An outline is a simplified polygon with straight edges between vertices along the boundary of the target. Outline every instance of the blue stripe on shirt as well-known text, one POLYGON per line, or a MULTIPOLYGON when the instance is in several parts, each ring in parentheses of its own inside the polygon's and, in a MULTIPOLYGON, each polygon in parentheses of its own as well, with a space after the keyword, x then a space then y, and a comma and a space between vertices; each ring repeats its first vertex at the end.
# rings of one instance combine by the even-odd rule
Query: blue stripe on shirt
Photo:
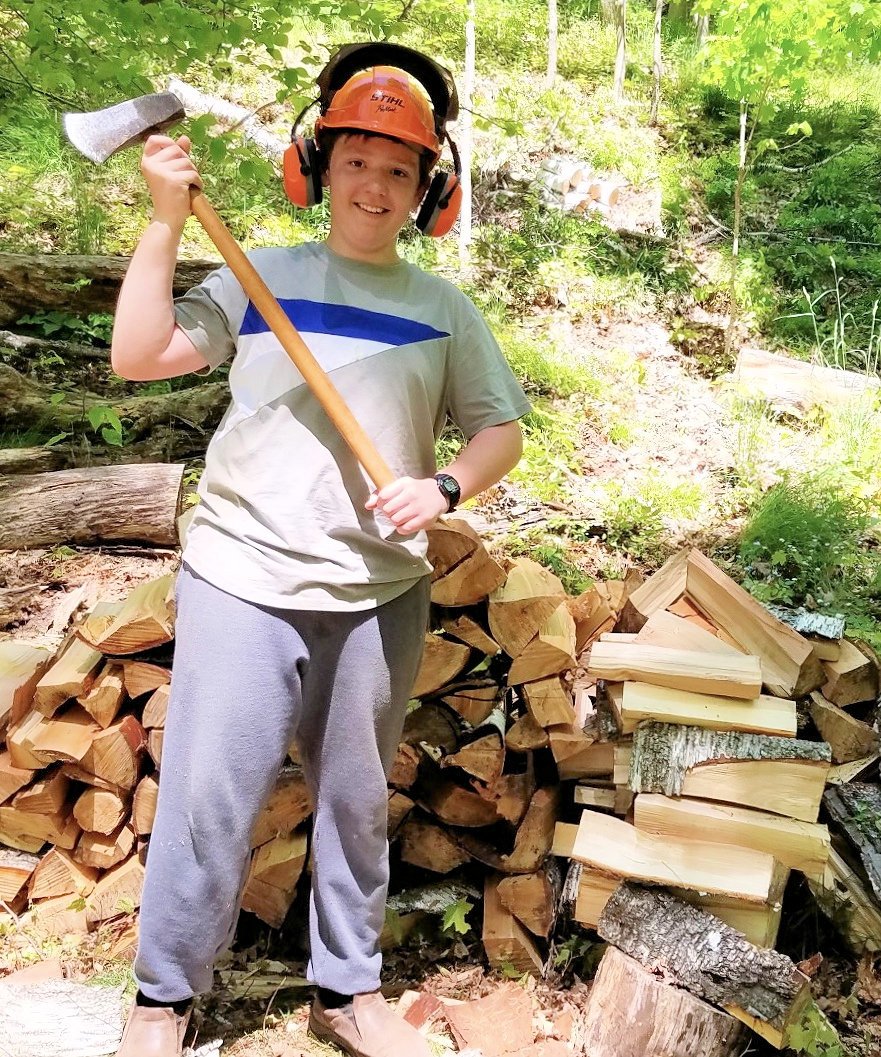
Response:
MULTIPOLYGON (((351 306, 330 304, 299 299, 281 299, 279 304, 295 327, 303 333, 317 333, 382 342, 386 342, 389 346, 400 346, 422 341, 448 337, 448 333, 414 320, 351 306)), ((270 329, 252 303, 248 304, 240 331, 240 336, 267 333, 270 329)))

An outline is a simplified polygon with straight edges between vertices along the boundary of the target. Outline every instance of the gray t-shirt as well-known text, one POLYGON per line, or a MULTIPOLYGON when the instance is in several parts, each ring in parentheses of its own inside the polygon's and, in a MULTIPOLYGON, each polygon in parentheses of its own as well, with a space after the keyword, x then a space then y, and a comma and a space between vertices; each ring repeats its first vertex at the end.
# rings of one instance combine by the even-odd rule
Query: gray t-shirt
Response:
MULTIPOLYGON (((176 321, 213 369, 233 356, 229 379, 232 401, 208 448, 195 515, 188 531, 184 559, 198 574, 223 590, 259 604, 282 608, 342 611, 368 609, 397 597, 428 572, 426 533, 401 537, 387 517, 363 509, 373 486, 230 270, 224 266, 175 302, 176 321)), ((396 476, 429 477, 436 471, 434 444, 449 414, 468 439, 482 429, 520 418, 530 407, 490 331, 472 302, 452 285, 405 262, 380 267, 340 257, 321 242, 296 247, 253 251, 251 260, 396 476)))

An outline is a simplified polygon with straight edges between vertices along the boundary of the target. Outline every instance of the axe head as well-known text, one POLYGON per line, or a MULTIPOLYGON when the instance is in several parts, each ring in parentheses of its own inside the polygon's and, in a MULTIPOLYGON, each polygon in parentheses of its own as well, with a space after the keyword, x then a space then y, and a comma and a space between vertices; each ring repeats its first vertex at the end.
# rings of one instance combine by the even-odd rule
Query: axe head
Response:
POLYGON ((150 135, 164 131, 185 116, 184 106, 175 94, 167 92, 138 97, 101 110, 85 113, 66 113, 63 118, 64 130, 71 144, 91 161, 100 164, 119 150, 143 141, 150 135))

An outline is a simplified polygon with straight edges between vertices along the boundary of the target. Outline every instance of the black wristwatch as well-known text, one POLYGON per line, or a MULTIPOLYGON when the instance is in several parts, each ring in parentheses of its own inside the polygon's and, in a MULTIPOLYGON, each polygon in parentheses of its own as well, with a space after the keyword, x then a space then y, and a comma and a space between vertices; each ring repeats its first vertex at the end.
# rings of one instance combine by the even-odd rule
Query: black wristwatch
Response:
POLYGON ((447 501, 448 505, 447 512, 452 513, 456 508, 461 496, 461 490, 459 485, 455 478, 448 474, 444 473, 438 473, 434 477, 440 491, 447 501))

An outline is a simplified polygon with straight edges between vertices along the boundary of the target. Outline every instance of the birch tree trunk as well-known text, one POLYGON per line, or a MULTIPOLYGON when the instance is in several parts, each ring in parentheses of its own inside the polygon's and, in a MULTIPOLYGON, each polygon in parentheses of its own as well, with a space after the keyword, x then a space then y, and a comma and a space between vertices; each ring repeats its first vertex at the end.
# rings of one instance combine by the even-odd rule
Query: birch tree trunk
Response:
POLYGON ((470 262, 470 246, 472 231, 472 184, 473 128, 473 100, 476 58, 475 28, 476 10, 475 0, 467 0, 465 34, 465 64, 461 105, 461 130, 459 138, 462 170, 461 174, 462 200, 459 224, 459 256, 460 268, 466 269, 470 262))
POLYGON ((557 72, 558 44, 558 5, 557 0, 548 0, 548 53, 545 86, 550 89, 554 83, 557 72))
POLYGON ((616 0, 615 7, 615 18, 617 42, 616 58, 614 76, 614 98, 616 103, 622 103, 624 96, 624 84, 626 72, 626 30, 627 0, 616 0))
POLYGON ((741 98, 740 107, 740 121, 738 174, 734 192, 734 219, 732 237, 731 266, 729 282, 729 298, 730 304, 728 324, 726 328, 724 349, 726 358, 730 356, 739 312, 739 306, 736 285, 737 281, 742 220, 742 192, 746 174, 747 146, 746 128, 747 124, 747 101, 741 98))
POLYGON ((656 0, 653 39, 653 78, 650 123, 653 127, 657 124, 661 91, 661 82, 663 74, 663 64, 662 39, 661 35, 664 0, 656 0))

